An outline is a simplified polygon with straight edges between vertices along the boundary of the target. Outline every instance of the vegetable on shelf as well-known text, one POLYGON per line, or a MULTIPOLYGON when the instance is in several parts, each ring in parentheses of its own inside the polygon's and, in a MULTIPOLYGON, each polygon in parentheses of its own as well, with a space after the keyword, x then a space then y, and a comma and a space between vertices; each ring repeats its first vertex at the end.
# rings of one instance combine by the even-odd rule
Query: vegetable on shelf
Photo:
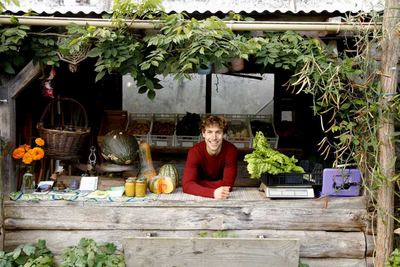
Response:
POLYGON ((271 148, 266 138, 262 132, 258 131, 255 136, 253 142, 253 152, 246 155, 244 159, 247 163, 247 169, 250 175, 250 178, 260 178, 262 174, 266 173, 274 175, 282 173, 286 173, 295 172, 304 173, 304 169, 301 167, 296 165, 297 161, 293 156, 289 157, 271 148))
POLYGON ((116 131, 111 131, 106 134, 104 138, 103 142, 101 146, 101 153, 104 159, 114 162, 115 164, 126 165, 133 164, 133 163, 137 156, 138 148, 137 141, 135 137, 130 135, 123 131, 119 131, 115 130, 116 131))

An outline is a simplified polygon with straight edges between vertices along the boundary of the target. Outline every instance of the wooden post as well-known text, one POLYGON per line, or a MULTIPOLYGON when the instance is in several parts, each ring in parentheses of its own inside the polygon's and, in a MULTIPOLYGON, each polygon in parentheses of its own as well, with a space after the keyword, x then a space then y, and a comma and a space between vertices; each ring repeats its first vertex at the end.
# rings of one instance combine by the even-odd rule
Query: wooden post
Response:
POLYGON ((206 88, 205 111, 206 114, 210 114, 211 113, 211 109, 212 93, 212 74, 207 74, 206 77, 206 88))
MULTIPOLYGON (((394 126, 394 120, 393 115, 388 112, 383 112, 378 132, 379 142, 379 161, 382 175, 388 178, 378 191, 378 201, 377 240, 376 247, 375 266, 383 267, 388 259, 393 249, 393 234, 394 226, 392 217, 394 213, 394 184, 388 180, 395 175, 395 150, 393 142, 394 126)), ((384 109, 390 105, 397 88, 397 69, 399 42, 399 36, 396 30, 398 26, 400 12, 399 11, 400 1, 396 0, 386 0, 385 5, 383 28, 382 57, 382 69, 381 84, 383 96, 380 102, 380 106, 384 109)))
MULTIPOLYGON (((6 84, 0 87, 0 136, 11 143, 13 145, 15 145, 16 119, 16 112, 15 99, 20 92, 29 85, 32 80, 39 76, 41 70, 39 65, 34 65, 31 60, 12 80, 6 81, 1 81, 6 84)), ((0 179, 0 247, 1 251, 3 249, 4 239, 4 220, 3 197, 5 195, 12 191, 16 190, 16 186, 15 172, 13 163, 10 155, 0 155, 1 164, 0 179)), ((0 148, 0 153, 4 153, 3 152, 0 148)))

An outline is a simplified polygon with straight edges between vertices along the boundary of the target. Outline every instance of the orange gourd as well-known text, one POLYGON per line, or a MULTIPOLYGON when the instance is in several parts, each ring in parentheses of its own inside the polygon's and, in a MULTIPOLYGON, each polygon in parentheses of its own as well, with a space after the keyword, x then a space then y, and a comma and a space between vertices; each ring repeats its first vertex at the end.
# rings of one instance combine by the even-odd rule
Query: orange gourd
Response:
POLYGON ((139 145, 139 151, 140 163, 141 163, 138 177, 145 177, 149 185, 153 177, 157 175, 155 168, 154 168, 152 159, 151 154, 151 149, 149 144, 145 142, 141 142, 139 145))

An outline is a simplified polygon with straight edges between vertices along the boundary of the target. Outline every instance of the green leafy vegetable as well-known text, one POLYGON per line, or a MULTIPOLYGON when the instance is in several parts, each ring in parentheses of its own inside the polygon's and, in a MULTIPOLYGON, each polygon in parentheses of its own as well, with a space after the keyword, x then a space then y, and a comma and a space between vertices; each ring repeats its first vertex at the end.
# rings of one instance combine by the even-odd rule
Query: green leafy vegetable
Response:
POLYGON ((82 238, 77 246, 73 246, 66 249, 63 254, 62 258, 62 262, 61 266, 64 267, 87 266, 88 267, 125 267, 124 259, 124 255, 118 251, 116 247, 113 243, 97 244, 94 240, 90 239, 82 238))
POLYGON ((296 165, 297 159, 293 158, 295 156, 289 157, 271 148, 266 138, 262 132, 257 132, 255 137, 253 141, 253 145, 254 149, 252 153, 245 155, 245 159, 243 160, 247 162, 247 169, 250 174, 250 178, 260 178, 262 174, 266 173, 274 175, 282 173, 287 173, 294 172, 305 173, 302 167, 296 165))
POLYGON ((26 244, 22 244, 15 248, 13 251, 9 252, 0 251, 0 266, 10 267, 14 266, 33 267, 50 267, 54 266, 54 262, 52 253, 47 249, 46 244, 44 240, 39 240, 37 244, 35 245, 26 244))

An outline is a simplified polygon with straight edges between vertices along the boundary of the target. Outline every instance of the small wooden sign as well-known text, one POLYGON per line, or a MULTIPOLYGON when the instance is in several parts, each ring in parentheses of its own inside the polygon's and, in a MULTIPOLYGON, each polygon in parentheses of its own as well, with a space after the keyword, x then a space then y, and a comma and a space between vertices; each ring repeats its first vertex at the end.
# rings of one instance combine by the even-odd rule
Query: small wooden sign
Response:
POLYGON ((245 238, 196 238, 158 237, 135 237, 124 239, 123 244, 126 265, 127 267, 142 266, 186 266, 195 267, 206 266, 204 267, 219 266, 240 267, 247 266, 292 267, 297 267, 299 262, 299 239, 245 238))

